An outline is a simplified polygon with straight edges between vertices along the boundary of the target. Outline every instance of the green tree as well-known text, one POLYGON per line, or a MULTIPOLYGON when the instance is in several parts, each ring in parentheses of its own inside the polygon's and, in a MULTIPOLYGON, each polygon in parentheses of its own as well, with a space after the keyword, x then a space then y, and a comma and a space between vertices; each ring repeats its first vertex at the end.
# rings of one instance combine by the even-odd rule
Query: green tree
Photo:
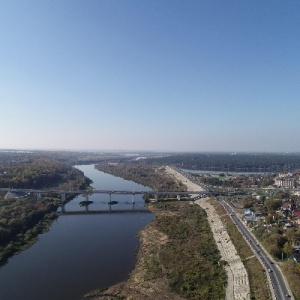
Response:
POLYGON ((294 251, 294 249, 291 243, 289 242, 287 242, 284 244, 283 251, 289 258, 291 255, 294 251))
POLYGON ((300 232, 299 229, 293 228, 291 228, 286 231, 285 235, 288 241, 293 244, 294 243, 295 243, 299 240, 300 236, 300 232))
POLYGON ((249 208, 253 206, 253 200, 251 198, 247 197, 248 198, 243 199, 243 207, 245 208, 249 208))
POLYGON ((269 199, 264 201, 264 205, 268 212, 269 213, 271 213, 275 211, 279 208, 281 207, 282 203, 282 201, 277 199, 269 199))

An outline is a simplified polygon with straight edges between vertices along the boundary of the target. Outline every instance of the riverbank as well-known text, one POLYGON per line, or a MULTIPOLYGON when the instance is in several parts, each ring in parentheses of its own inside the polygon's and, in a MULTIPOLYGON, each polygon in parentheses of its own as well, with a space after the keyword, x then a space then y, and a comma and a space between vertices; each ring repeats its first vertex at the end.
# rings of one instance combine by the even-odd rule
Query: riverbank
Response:
MULTIPOLYGON (((184 299, 169 290, 166 280, 162 280, 160 276, 161 270, 157 263, 155 252, 158 253, 163 245, 167 243, 168 239, 167 235, 158 230, 153 222, 150 222, 145 228, 140 231, 139 238, 140 245, 137 254, 135 267, 130 274, 129 278, 123 282, 117 284, 105 289, 96 290, 89 293, 84 297, 100 300, 123 299, 169 299, 180 300, 184 299)), ((157 218, 157 212, 151 204, 147 207, 150 211, 155 213, 157 218)))
POLYGON ((51 210, 46 213, 36 225, 29 229, 24 232, 20 233, 15 236, 7 243, 1 246, 0 247, 0 266, 4 265, 10 257, 19 253, 27 249, 33 245, 38 239, 38 234, 44 233, 48 231, 52 223, 58 216, 56 212, 51 210))
POLYGON ((149 299, 224 299, 226 288, 226 275, 223 263, 209 227, 206 212, 197 205, 186 202, 175 202, 169 203, 160 202, 148 205, 149 210, 155 213, 155 219, 139 232, 140 246, 137 255, 137 259, 135 267, 127 280, 104 290, 93 291, 87 295, 93 299, 149 299))
MULTIPOLYGON (((139 232, 140 246, 137 255, 136 265, 127 280, 106 289, 96 290, 86 295, 92 299, 106 300, 113 299, 225 299, 226 285, 226 275, 224 265, 209 227, 205 210, 192 203, 178 201, 170 203, 166 203, 162 202, 148 204, 147 208, 155 214, 155 219, 139 232)), ((183 178, 177 179, 167 166, 164 170, 164 180, 172 180, 177 185, 185 184, 183 178)))

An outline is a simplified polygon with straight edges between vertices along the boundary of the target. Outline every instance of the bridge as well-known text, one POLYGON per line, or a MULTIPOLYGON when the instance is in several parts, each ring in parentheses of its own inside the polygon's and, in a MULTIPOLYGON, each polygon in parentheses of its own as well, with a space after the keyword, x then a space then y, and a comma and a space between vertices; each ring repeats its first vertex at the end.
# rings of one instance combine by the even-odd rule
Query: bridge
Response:
MULTIPOLYGON (((225 195, 235 195, 250 194, 256 191, 261 189, 253 189, 253 188, 238 190, 234 189, 212 190, 198 186, 202 190, 196 191, 165 191, 143 190, 106 190, 102 189, 80 190, 71 190, 49 189, 27 189, 5 188, 0 188, 0 192, 14 193, 18 194, 29 195, 36 195, 37 200, 42 200, 43 195, 50 194, 56 194, 60 195, 62 204, 66 199, 66 195, 84 195, 86 196, 94 194, 106 194, 110 195, 110 200, 113 195, 133 195, 133 199, 135 195, 147 195, 153 197, 157 202, 160 196, 177 195, 177 200, 181 200, 182 196, 196 195, 202 197, 208 195, 218 196, 225 195)), ((264 188, 263 190, 270 192, 285 191, 299 192, 300 188, 296 189, 268 188, 264 188)))
POLYGON ((69 211, 59 212, 59 214, 68 215, 79 215, 104 214, 112 214, 131 213, 151 213, 150 211, 146 210, 127 210, 123 209, 125 210, 96 210, 78 211, 69 211))
POLYGON ((196 195, 200 198, 209 195, 217 196, 224 195, 238 195, 250 193, 255 191, 251 189, 236 190, 232 189, 216 190, 214 191, 198 187, 202 189, 198 191, 165 191, 143 190, 106 190, 102 189, 80 190, 71 190, 49 189, 27 189, 5 188, 0 188, 0 192, 14 193, 18 194, 29 195, 35 195, 37 200, 42 200, 43 195, 51 194, 55 194, 60 195, 61 201, 63 204, 66 200, 66 195, 85 195, 87 199, 89 195, 96 194, 108 194, 111 200, 112 195, 132 195, 134 200, 134 195, 147 195, 153 197, 155 201, 159 201, 159 196, 165 196, 176 195, 177 200, 181 200, 183 196, 196 195))
POLYGON ((181 200, 181 196, 196 195, 200 195, 202 196, 213 193, 212 192, 203 190, 197 191, 162 191, 144 190, 146 191, 138 190, 102 190, 98 189, 86 190, 70 190, 48 189, 26 189, 4 188, 0 188, 0 191, 9 193, 13 193, 27 195, 36 195, 37 200, 42 200, 43 195, 48 194, 56 194, 60 195, 62 204, 66 199, 66 195, 85 195, 88 200, 88 195, 97 194, 106 194, 110 195, 110 200, 113 195, 132 195, 134 200, 134 195, 145 195, 154 196, 155 201, 158 201, 160 195, 161 196, 172 195, 176 195, 177 200, 181 200))
POLYGON ((178 194, 182 195, 197 194, 207 194, 212 192, 204 191, 205 190, 197 191, 158 191, 148 190, 144 191, 140 190, 139 191, 133 190, 101 190, 97 189, 87 190, 69 190, 47 189, 25 189, 5 188, 0 188, 0 191, 7 192, 26 193, 57 194, 112 194, 129 194, 152 195, 171 195, 178 194))

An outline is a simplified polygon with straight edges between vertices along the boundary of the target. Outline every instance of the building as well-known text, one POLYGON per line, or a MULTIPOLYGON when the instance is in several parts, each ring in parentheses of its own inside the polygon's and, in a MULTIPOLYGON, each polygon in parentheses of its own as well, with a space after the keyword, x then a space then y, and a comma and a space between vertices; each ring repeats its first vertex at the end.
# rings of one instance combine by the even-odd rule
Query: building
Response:
POLYGON ((287 173, 289 174, 279 174, 277 178, 275 180, 275 184, 279 187, 290 188, 294 188, 295 186, 295 180, 292 173, 287 173))

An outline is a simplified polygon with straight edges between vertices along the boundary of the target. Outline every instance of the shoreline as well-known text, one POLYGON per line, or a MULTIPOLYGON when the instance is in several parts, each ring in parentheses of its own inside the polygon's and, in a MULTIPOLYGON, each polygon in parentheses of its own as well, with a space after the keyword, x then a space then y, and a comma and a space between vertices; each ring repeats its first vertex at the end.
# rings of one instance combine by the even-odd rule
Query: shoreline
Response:
MULTIPOLYGON (((160 267, 164 267, 163 266, 156 261, 156 256, 165 245, 171 241, 167 235, 161 231, 157 229, 157 225, 154 220, 149 223, 138 234, 140 244, 137 252, 135 265, 133 270, 129 273, 127 278, 123 281, 111 286, 106 289, 97 289, 86 294, 85 297, 93 300, 124 299, 143 299, 154 300, 158 299, 162 300, 166 299, 171 300, 175 300, 188 299, 170 290, 169 282, 166 274, 162 276, 156 276, 155 272, 159 272, 160 267), (149 275, 149 268, 148 263, 151 267, 151 271, 149 275), (158 263, 157 268, 155 270, 156 263, 158 263)), ((176 171, 167 166, 164 172, 166 177, 171 177, 177 181, 181 181, 184 185, 188 184, 188 188, 192 187, 198 191, 203 189, 196 184, 189 181, 182 175, 178 173, 180 177, 176 177, 176 171)), ((157 218, 177 216, 177 212, 171 209, 170 210, 166 209, 160 210, 155 206, 156 204, 149 203, 147 207, 157 218)), ((216 297, 219 299, 225 299, 225 295, 226 289, 225 284, 225 280, 222 294, 224 297, 216 297)), ((224 277, 221 277, 219 282, 226 278, 225 272, 225 268, 222 268, 224 277)), ((158 202, 163 206, 167 206, 170 204, 161 202, 158 202)), ((201 296, 193 299, 208 299, 205 297, 201 296)), ((179 206, 187 204, 178 202, 176 202, 179 206)), ((216 242, 214 247, 217 247, 216 242)))
MULTIPOLYGON (((136 260, 133 270, 128 275, 127 279, 103 289, 97 289, 86 294, 84 297, 88 299, 99 300, 126 299, 131 300, 135 299, 162 300, 181 300, 185 299, 169 290, 167 281, 162 278, 149 278, 149 276, 145 270, 145 265, 147 262, 146 258, 152 257, 155 251, 158 251, 168 240, 167 235, 156 229, 152 220, 138 233, 139 243, 140 243, 137 251, 136 260)), ((148 204, 148 210, 156 215, 157 213, 152 204, 148 204)))
MULTIPOLYGON (((227 232, 226 228, 222 222, 218 214, 215 210, 213 206, 208 202, 208 198, 200 200, 197 199, 195 203, 207 211, 207 215, 210 226, 214 236, 215 242, 221 254, 223 260, 228 264, 225 269, 227 273, 228 282, 226 294, 226 299, 230 300, 233 299, 250 299, 250 287, 248 278, 248 274, 245 267, 236 251, 235 247, 232 242, 227 232)), ((187 186, 188 190, 194 191, 199 191, 199 185, 192 182, 178 172, 167 166, 166 170, 176 178, 181 181, 187 186)), ((204 189, 200 187, 202 191, 204 189)))

